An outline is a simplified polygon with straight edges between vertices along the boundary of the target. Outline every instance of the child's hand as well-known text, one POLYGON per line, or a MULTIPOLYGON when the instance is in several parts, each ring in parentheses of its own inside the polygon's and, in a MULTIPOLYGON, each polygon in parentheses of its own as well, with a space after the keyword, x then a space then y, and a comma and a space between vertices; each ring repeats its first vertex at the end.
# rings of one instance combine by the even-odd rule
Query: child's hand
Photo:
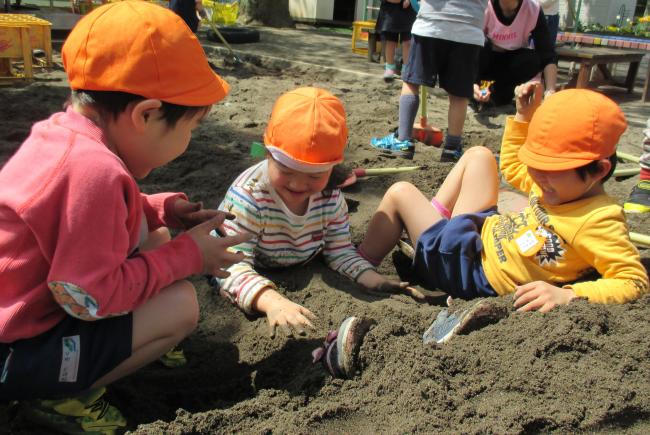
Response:
POLYGON ((368 270, 360 275, 357 279, 357 282, 365 287, 373 294, 406 294, 419 300, 424 298, 424 295, 412 287, 410 287, 408 282, 402 282, 395 280, 391 280, 373 270, 368 270))
POLYGON ((411 4, 410 1, 411 0, 405 0, 402 6, 404 8, 402 9, 406 9, 409 8, 411 4))
POLYGON ((530 122, 534 113, 541 103, 543 92, 541 84, 534 82, 527 82, 516 87, 514 93, 516 102, 517 112, 515 119, 521 122, 530 122))
POLYGON ((258 295, 254 305, 255 309, 266 314, 269 326, 269 334, 271 338, 275 337, 276 329, 279 327, 287 336, 306 335, 306 328, 313 330, 315 329, 310 320, 315 320, 316 316, 309 310, 287 299, 271 288, 267 288, 258 295))
POLYGON ((535 281, 517 287, 514 297, 514 307, 520 312, 538 310, 541 312, 548 312, 556 306, 569 304, 576 296, 573 290, 554 286, 544 281, 535 281))
POLYGON ((241 233, 233 236, 217 237, 210 235, 211 231, 221 228, 221 226, 227 213, 220 212, 214 217, 200 224, 195 226, 187 232, 197 244, 202 255, 203 261, 203 273, 212 275, 221 278, 226 278, 231 274, 223 269, 242 261, 245 257, 243 253, 239 252, 235 253, 228 250, 229 247, 238 245, 251 239, 252 235, 248 233, 241 233))
POLYGON ((475 100, 480 103, 484 103, 489 101, 491 96, 491 92, 488 86, 488 88, 481 89, 481 88, 478 84, 474 84, 473 91, 473 95, 475 100))
MULTIPOLYGON (((202 202, 190 202, 184 199, 180 198, 174 203, 173 209, 175 214, 175 218, 183 224, 185 228, 191 228, 215 217, 220 215, 224 215, 225 219, 233 220, 236 216, 230 213, 212 209, 203 209, 203 205, 202 202)), ((219 228, 222 234, 224 234, 223 229, 219 228)))

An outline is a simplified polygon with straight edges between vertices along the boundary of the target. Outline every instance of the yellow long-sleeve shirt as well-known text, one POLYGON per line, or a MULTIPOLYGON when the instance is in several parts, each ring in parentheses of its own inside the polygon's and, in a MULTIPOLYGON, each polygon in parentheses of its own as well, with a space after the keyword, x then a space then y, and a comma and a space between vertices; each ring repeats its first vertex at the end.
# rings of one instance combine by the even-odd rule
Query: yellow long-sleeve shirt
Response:
POLYGON ((649 290, 648 277, 640 261, 639 253, 629 238, 628 229, 622 209, 613 198, 606 195, 599 195, 555 206, 544 204, 541 200, 541 191, 528 174, 527 166, 518 160, 518 151, 525 141, 528 131, 528 123, 515 121, 513 117, 508 117, 501 146, 500 163, 501 171, 506 180, 514 187, 529 194, 529 206, 520 212, 491 216, 484 224, 481 235, 484 246, 482 262, 486 277, 497 293, 501 295, 513 292, 516 286, 533 281, 545 281, 554 285, 573 289, 577 296, 587 297, 591 302, 606 303, 621 303, 635 299, 649 290), (525 229, 531 229, 545 242, 534 255, 523 256, 516 240, 525 229), (575 282, 594 273, 598 273, 602 278, 593 281, 575 282))

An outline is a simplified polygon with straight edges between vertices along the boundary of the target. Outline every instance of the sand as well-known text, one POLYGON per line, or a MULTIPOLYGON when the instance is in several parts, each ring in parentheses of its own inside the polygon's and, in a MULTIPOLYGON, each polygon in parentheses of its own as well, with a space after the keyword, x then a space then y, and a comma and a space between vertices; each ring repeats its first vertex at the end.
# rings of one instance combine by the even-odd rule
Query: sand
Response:
MULTIPOLYGON (((125 413, 131 430, 138 434, 279 433, 380 433, 437 432, 496 433, 602 431, 626 430, 637 433, 650 432, 650 296, 622 306, 593 305, 580 301, 545 314, 513 312, 511 297, 496 299, 510 315, 498 322, 464 336, 457 336, 445 346, 423 346, 421 336, 445 303, 441 295, 433 305, 419 303, 401 294, 381 298, 364 293, 358 286, 328 269, 318 260, 308 265, 270 274, 286 296, 318 314, 317 332, 305 338, 268 337, 266 318, 249 319, 214 292, 201 277, 194 279, 201 306, 200 326, 182 345, 189 361, 185 367, 170 370, 155 363, 109 387, 108 398, 125 413), (318 365, 312 365, 310 351, 321 343, 323 336, 350 314, 375 318, 378 324, 370 330, 360 352, 360 373, 352 380, 333 379, 318 365)), ((197 131, 186 154, 165 167, 157 170, 141 183, 145 192, 182 191, 210 206, 216 206, 235 176, 256 161, 249 156, 250 142, 260 140, 274 100, 283 92, 299 86, 314 85, 328 89, 343 100, 348 113, 350 140, 345 163, 352 167, 424 166, 422 171, 396 176, 363 180, 345 191, 351 214, 353 239, 360 242, 368 221, 387 186, 398 180, 410 180, 430 195, 440 184, 452 165, 438 163, 439 149, 418 145, 414 162, 380 156, 367 145, 370 136, 383 134, 396 126, 398 83, 390 85, 349 74, 336 74, 306 67, 281 70, 269 63, 232 67, 212 58, 232 88, 230 96, 213 110, 208 119, 197 131)), ((62 71, 56 70, 30 86, 0 88, 0 113, 4 125, 0 138, 0 159, 6 160, 28 134, 31 124, 60 109, 68 93, 62 71)), ((483 144, 497 151, 506 111, 486 115, 468 114, 466 140, 469 145, 483 144)), ((0 426, 14 433, 44 433, 5 407, 0 407, 0 426)), ((430 121, 436 125, 446 125, 447 99, 437 90, 429 99, 430 121)), ((607 183, 608 191, 623 202, 634 183, 634 179, 607 183)), ((385 260, 380 271, 393 275, 406 258, 396 253, 385 260)), ((634 217, 630 222, 632 230, 648 233, 650 217, 634 217)), ((640 143, 639 127, 625 134, 622 145, 640 143)), ((643 264, 650 267, 650 251, 642 250, 643 264)))

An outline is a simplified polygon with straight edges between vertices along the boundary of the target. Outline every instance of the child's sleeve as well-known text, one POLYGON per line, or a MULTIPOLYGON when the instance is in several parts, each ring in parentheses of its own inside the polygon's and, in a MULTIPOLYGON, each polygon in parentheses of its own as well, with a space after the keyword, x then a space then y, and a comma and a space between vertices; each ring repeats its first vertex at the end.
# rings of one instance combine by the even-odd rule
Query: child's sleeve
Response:
POLYGON ((254 260, 255 250, 262 227, 262 210, 248 192, 238 187, 231 187, 218 209, 232 213, 236 216, 234 220, 226 220, 223 225, 228 236, 243 232, 255 235, 251 240, 233 247, 233 251, 242 251, 246 256, 245 260, 229 267, 230 277, 220 280, 221 292, 226 297, 235 305, 247 313, 253 313, 253 303, 260 292, 266 288, 277 288, 273 282, 258 274, 254 269, 255 259, 254 260))
POLYGON ((323 252, 324 258, 327 265, 334 270, 356 281, 359 276, 364 272, 368 270, 375 270, 371 264, 358 254, 356 247, 352 244, 350 232, 349 218, 347 206, 343 196, 339 190, 334 190, 332 199, 335 203, 335 211, 326 228, 325 235, 325 244, 323 252))
POLYGON ((179 199, 183 199, 188 200, 188 197, 182 193, 162 193, 149 195, 141 193, 143 207, 149 230, 152 231, 158 228, 165 226, 178 229, 183 229, 183 224, 175 218, 175 214, 173 210, 174 203, 179 199))
POLYGON ((577 296, 587 297, 591 302, 602 303, 623 303, 636 299, 648 291, 648 277, 644 268, 641 263, 639 254, 629 237, 628 228, 620 212, 615 212, 610 208, 606 208, 591 219, 587 220, 578 231, 572 244, 582 258, 594 267, 601 277, 597 280, 572 284, 564 287, 573 289, 577 296))
POLYGON ((529 123, 516 121, 514 117, 509 116, 506 121, 499 159, 500 171, 507 182, 515 188, 525 193, 529 193, 534 183, 531 177, 528 175, 527 166, 520 161, 518 157, 519 148, 524 144, 527 136, 529 123))
POLYGON ((53 256, 49 260, 50 266, 47 282, 54 298, 69 315, 85 320, 95 320, 133 311, 157 294, 162 289, 179 280, 201 271, 203 261, 198 247, 189 235, 182 234, 158 248, 139 252, 127 258, 128 253, 137 237, 129 228, 139 228, 141 215, 132 212, 140 207, 142 199, 135 183, 126 175, 115 174, 99 166, 85 165, 89 167, 77 170, 56 187, 57 191, 47 192, 60 199, 57 203, 59 224, 52 225, 52 221, 38 220, 38 216, 26 217, 40 227, 34 232, 42 239, 39 243, 56 245, 53 256))

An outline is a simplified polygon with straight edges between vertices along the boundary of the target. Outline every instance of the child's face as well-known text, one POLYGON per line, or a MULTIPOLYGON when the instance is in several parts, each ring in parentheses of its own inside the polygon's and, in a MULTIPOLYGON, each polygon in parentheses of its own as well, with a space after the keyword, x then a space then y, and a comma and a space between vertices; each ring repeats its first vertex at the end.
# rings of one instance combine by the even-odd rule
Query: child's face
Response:
POLYGON ((185 152, 191 138, 191 133, 200 123, 207 112, 200 112, 190 117, 181 117, 173 127, 169 127, 161 117, 161 111, 157 108, 146 110, 146 120, 140 117, 140 126, 133 118, 138 118, 138 114, 133 115, 129 119, 118 122, 112 132, 112 141, 117 154, 124 162, 135 178, 140 179, 144 178, 154 169, 165 165, 185 152), (136 129, 121 128, 121 122, 125 122, 127 127, 135 125, 136 129))
POLYGON ((560 171, 544 171, 528 167, 528 172, 535 182, 542 189, 542 201, 546 204, 554 206, 578 200, 599 194, 603 192, 603 188, 600 182, 602 176, 587 173, 584 180, 583 180, 575 169, 564 170, 560 171))
POLYGON ((323 172, 313 173, 307 173, 301 172, 291 169, 275 160, 271 157, 268 157, 268 163, 270 184, 282 199, 287 207, 295 213, 300 215, 305 213, 311 195, 318 193, 324 190, 330 177, 332 170, 331 168, 323 172))

